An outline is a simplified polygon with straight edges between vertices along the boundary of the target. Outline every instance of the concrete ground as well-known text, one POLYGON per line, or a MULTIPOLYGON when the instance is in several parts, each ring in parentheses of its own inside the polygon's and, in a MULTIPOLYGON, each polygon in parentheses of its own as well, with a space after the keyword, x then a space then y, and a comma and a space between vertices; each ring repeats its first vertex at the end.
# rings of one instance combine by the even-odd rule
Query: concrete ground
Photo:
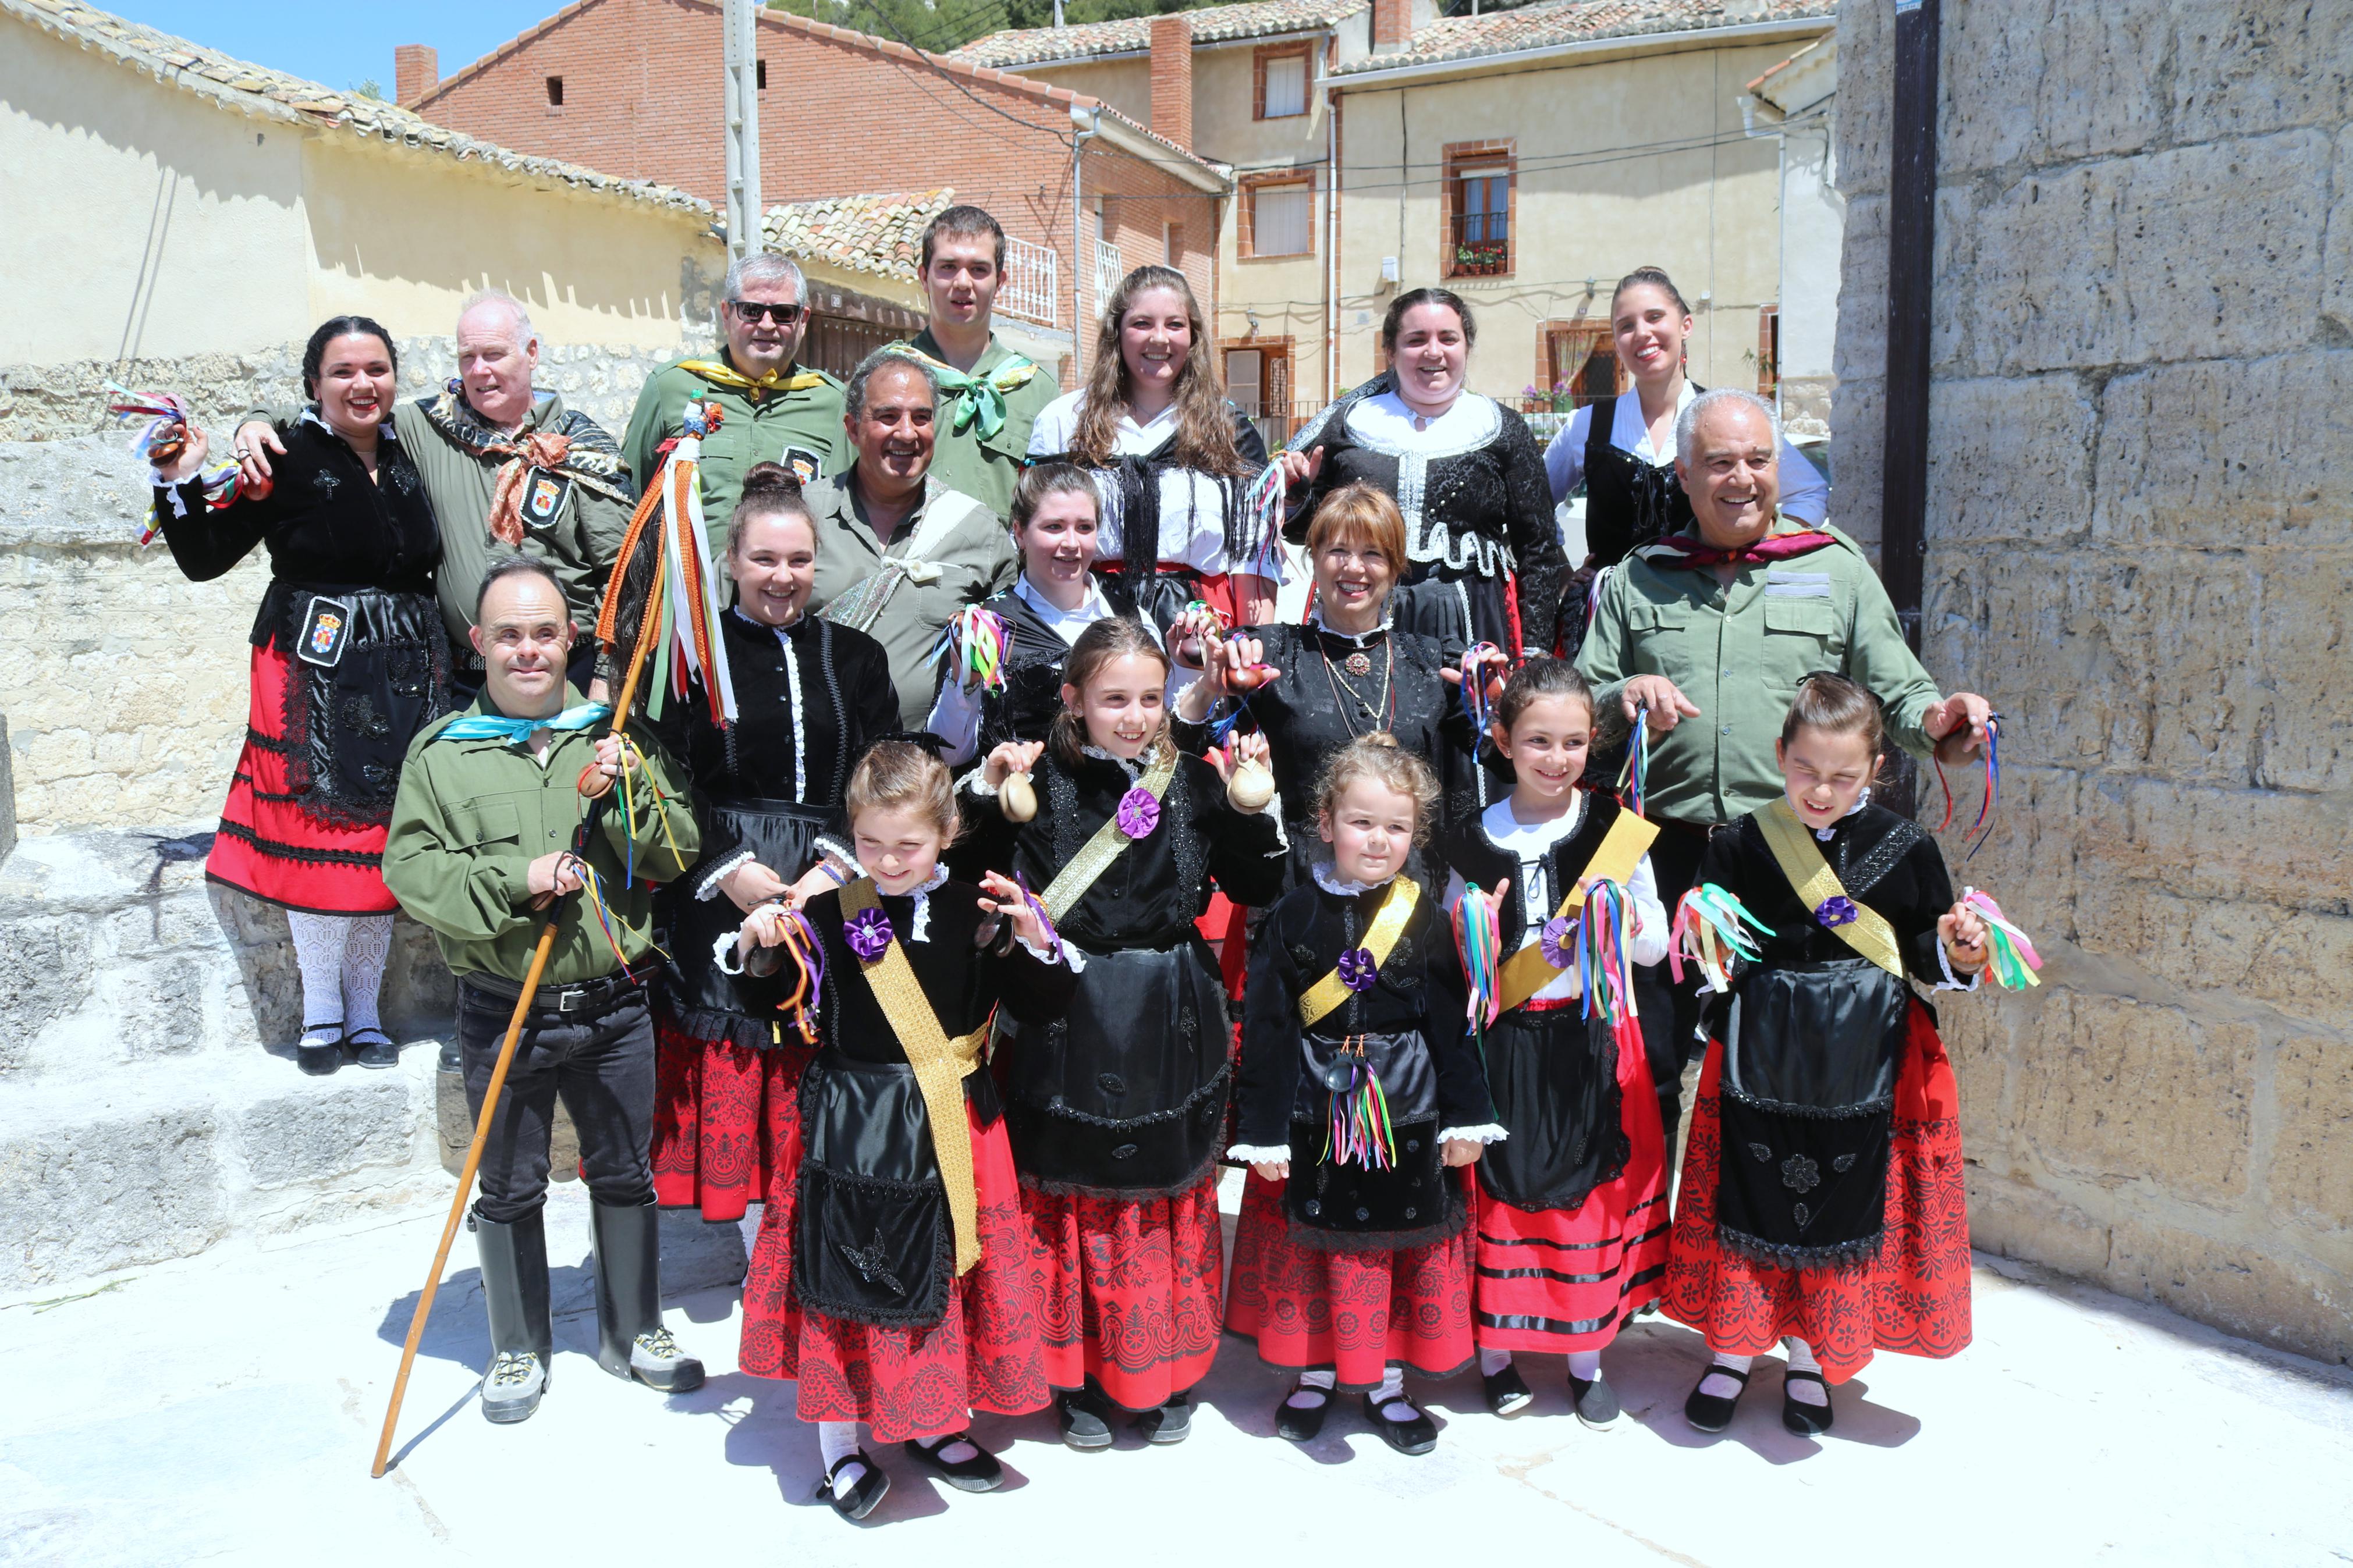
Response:
POLYGON ((0 1307, 0 1564, 547 1563, 600 1564, 1187 1563, 1825 1564, 2353 1563, 2353 1374, 2258 1349, 2165 1312, 1979 1260, 1975 1345, 1947 1363, 1884 1356, 1836 1395, 1838 1426, 1821 1441, 1793 1438, 1778 1425, 1778 1373, 1765 1363, 1731 1432, 1712 1439, 1687 1429, 1679 1411, 1702 1360, 1696 1335, 1646 1319, 1605 1356, 1629 1413, 1609 1431, 1588 1431, 1567 1415, 1557 1360, 1529 1357, 1535 1410, 1509 1423, 1484 1415, 1475 1376, 1422 1389, 1444 1429, 1436 1453, 1416 1459, 1390 1453, 1345 1405, 1316 1444, 1299 1448, 1271 1436, 1271 1407, 1285 1385, 1229 1341, 1185 1446, 1076 1455, 1059 1445, 1050 1415, 976 1422, 1010 1472, 1003 1492, 974 1498, 924 1480, 892 1453, 892 1493, 863 1528, 810 1500, 818 1472, 813 1432, 794 1419, 792 1388, 735 1373, 735 1293, 708 1289, 677 1300, 670 1321, 711 1368, 705 1389, 670 1400, 605 1376, 588 1356, 586 1198, 561 1187, 550 1209, 561 1344, 549 1400, 528 1425, 491 1428, 473 1403, 487 1349, 471 1247, 462 1234, 411 1384, 389 1478, 366 1473, 415 1294, 441 1220, 422 1212, 221 1247, 79 1296, 0 1307))

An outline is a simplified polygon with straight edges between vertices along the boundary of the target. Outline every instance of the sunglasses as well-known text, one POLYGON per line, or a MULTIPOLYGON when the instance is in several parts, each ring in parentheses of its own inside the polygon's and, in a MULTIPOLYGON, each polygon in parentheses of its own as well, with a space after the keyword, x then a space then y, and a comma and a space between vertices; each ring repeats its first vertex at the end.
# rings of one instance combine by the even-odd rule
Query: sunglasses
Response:
POLYGON ((780 326, 790 326, 800 321, 807 311, 805 306, 799 303, 776 303, 737 300, 729 301, 732 307, 745 322, 756 323, 765 316, 780 326))

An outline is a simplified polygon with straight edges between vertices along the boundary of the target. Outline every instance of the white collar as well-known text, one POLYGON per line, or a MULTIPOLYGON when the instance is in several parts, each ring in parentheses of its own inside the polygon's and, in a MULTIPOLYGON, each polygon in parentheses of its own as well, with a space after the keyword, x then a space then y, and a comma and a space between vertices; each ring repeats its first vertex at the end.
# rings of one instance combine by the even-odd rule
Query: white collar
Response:
MULTIPOLYGON (((929 936, 928 921, 930 895, 948 879, 949 872, 944 865, 935 865, 934 873, 923 883, 904 896, 913 897, 913 913, 907 940, 912 942, 927 942, 929 936)), ((878 885, 877 894, 881 897, 878 885)))
MULTIPOLYGON (((1662 456, 1651 447, 1648 425, 1643 416, 1639 388, 1631 388, 1619 395, 1613 413, 1609 444, 1657 467, 1670 466, 1676 457, 1672 448, 1662 456)), ((1687 374, 1683 377, 1676 405, 1677 417, 1698 395, 1687 374)))
POLYGON ((1573 791, 1570 809, 1558 818, 1535 823, 1521 823, 1513 812, 1509 795, 1489 805, 1482 815, 1481 826, 1492 842, 1527 859, 1539 858, 1551 846, 1573 835, 1583 823, 1588 805, 1586 791, 1573 791))
POLYGON ((1313 868, 1313 878, 1321 889, 1337 896, 1355 896, 1384 887, 1395 879, 1394 876, 1380 882, 1365 882, 1339 876, 1335 862, 1317 862, 1313 868))
MULTIPOLYGON (((332 426, 319 412, 316 404, 305 407, 299 422, 311 424, 348 443, 348 438, 332 426)), ((397 440, 396 429, 393 418, 388 416, 379 423, 378 428, 381 439, 397 440)))
MULTIPOLYGON (((1870 803, 1871 790, 1867 784, 1861 791, 1854 805, 1841 814, 1841 822, 1857 814, 1870 803)), ((1839 823, 1835 822, 1828 826, 1811 830, 1818 840, 1828 843, 1835 835, 1839 823)))
POLYGON ((1054 605, 1024 574, 1016 579, 1014 593, 1029 605, 1050 628, 1073 620, 1084 626, 1108 617, 1112 613, 1098 584, 1090 579, 1086 595, 1075 609, 1064 610, 1054 605))
POLYGON ((1082 755, 1097 760, 1112 763, 1122 768, 1133 782, 1141 775, 1143 766, 1140 761, 1124 758, 1090 743, 1082 743, 1081 749, 1082 755))
POLYGON ((1368 631, 1361 633, 1345 632, 1331 627, 1325 621, 1319 607, 1311 613, 1310 623, 1326 636, 1349 641, 1353 646, 1363 647, 1375 639, 1384 637, 1390 631, 1394 619, 1394 589, 1384 605, 1383 616, 1379 625, 1368 631))

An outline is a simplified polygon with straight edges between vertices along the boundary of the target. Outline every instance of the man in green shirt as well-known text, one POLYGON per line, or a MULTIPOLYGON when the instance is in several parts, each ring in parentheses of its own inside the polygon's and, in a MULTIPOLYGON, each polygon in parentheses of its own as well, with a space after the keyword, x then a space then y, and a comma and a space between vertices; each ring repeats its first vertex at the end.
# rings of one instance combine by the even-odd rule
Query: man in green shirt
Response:
POLYGON ((1060 393, 1056 380, 1040 367, 1002 344, 993 332, 993 304, 1004 279, 1007 243, 1002 227, 986 209, 955 205, 931 220, 922 237, 919 265, 931 306, 927 329, 904 346, 931 362, 940 383, 940 427, 936 434, 934 473, 944 485, 981 501, 1001 519, 1008 518, 1037 415, 1060 393))
MULTIPOLYGON (((439 605, 461 667, 455 685, 462 696, 480 689, 480 660, 470 654, 470 632, 478 587, 489 564, 519 552, 546 561, 557 576, 576 625, 593 625, 634 507, 636 486, 617 444, 595 421, 533 384, 542 343, 522 304, 500 289, 483 289, 462 304, 454 336, 459 374, 438 395, 416 401, 397 422, 403 444, 417 466, 439 527, 443 554, 435 573, 439 605)), ((248 481, 269 477, 269 455, 284 453, 271 420, 294 414, 259 408, 245 416, 234 444, 248 481)), ((602 699, 594 642, 585 637, 575 643, 570 679, 602 699)))
POLYGON ((684 868, 700 848, 684 781, 657 746, 593 737, 607 710, 585 701, 563 677, 575 632, 561 585, 545 562, 520 557, 491 564, 480 585, 470 639, 485 661, 485 689, 471 706, 421 731, 406 755, 384 853, 385 880, 409 916, 432 929, 459 985, 456 1032, 470 1104, 478 1118, 543 925, 553 919, 557 931, 491 1124, 473 1215, 495 1361, 483 1387, 483 1414, 495 1423, 521 1421, 534 1412, 546 1384, 552 1346, 543 1217, 553 1114, 559 1095, 575 1124, 593 1210, 600 1365, 666 1393, 698 1387, 704 1369, 671 1339, 659 1316, 657 1219, 649 1154, 656 1052, 646 986, 654 971, 652 880, 684 868), (583 847, 575 847, 583 769, 599 770, 615 783, 583 847))
POLYGON ((776 461, 795 469, 806 483, 847 460, 840 383, 830 374, 796 363, 809 324, 805 279, 797 265, 785 256, 765 253, 738 258, 726 272, 719 321, 726 342, 717 359, 685 357, 656 370, 642 388, 621 447, 641 486, 652 484, 666 445, 682 434, 682 412, 691 401, 720 405, 722 426, 702 439, 701 498, 714 552, 723 550, 724 526, 738 499, 744 474, 757 462, 776 461))
POLYGON ((885 647, 905 729, 923 730, 934 705, 936 682, 933 654, 942 632, 961 610, 1011 586, 1018 565, 1008 526, 984 504, 944 485, 931 472, 938 393, 930 365, 887 348, 868 355, 848 384, 846 426, 857 455, 853 464, 803 493, 817 523, 817 562, 809 610, 874 637, 885 647))
MULTIPOLYGON (((1676 535, 1642 549, 1609 573, 1577 662, 1603 714, 1615 708, 1629 724, 1641 711, 1651 733, 1644 812, 1662 830, 1650 853, 1662 901, 1671 913, 1693 882, 1710 832, 1772 801, 1785 788, 1775 749, 1800 679, 1814 671, 1841 674, 1882 702, 1888 734, 1909 752, 1957 761, 1981 753, 1990 706, 1968 691, 1942 696, 1910 648, 1877 574, 1850 537, 1778 514, 1778 420, 1762 398, 1723 388, 1688 403, 1677 421, 1678 474, 1692 504, 1698 535, 1676 535)), ((1672 988, 1663 965, 1638 972, 1637 994, 1669 1147, 1680 1116, 1680 1070, 1699 1018, 1695 984, 1672 988)))

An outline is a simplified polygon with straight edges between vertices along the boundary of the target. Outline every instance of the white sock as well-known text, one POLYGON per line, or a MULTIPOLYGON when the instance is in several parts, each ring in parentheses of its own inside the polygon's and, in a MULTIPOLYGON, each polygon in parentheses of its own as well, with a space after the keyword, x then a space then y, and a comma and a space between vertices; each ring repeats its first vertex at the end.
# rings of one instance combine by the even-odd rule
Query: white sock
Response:
POLYGON ((1294 1408, 1312 1409, 1326 1402, 1336 1383, 1336 1375, 1334 1371, 1304 1371, 1298 1378, 1299 1387, 1286 1399, 1285 1404, 1294 1408), (1320 1392, 1321 1397, 1308 1397, 1307 1391, 1320 1392))
POLYGON ((1481 1347, 1478 1352, 1480 1366, 1482 1376, 1493 1377, 1513 1364, 1513 1355, 1509 1351, 1481 1347))
POLYGON ((982 1451, 960 1431, 915 1439, 920 1447, 948 1463, 963 1463, 975 1458, 982 1451))
POLYGON ((320 915, 290 910, 288 918, 303 993, 302 1045, 332 1045, 342 1037, 344 1016, 342 974, 351 921, 348 917, 320 915))
POLYGON ((393 916, 388 915, 356 917, 347 920, 347 940, 343 957, 340 982, 346 1033, 381 1029, 378 1008, 380 990, 388 960, 393 933, 393 916))
POLYGON ((1374 1403, 1385 1418, 1394 1420, 1409 1420, 1417 1412, 1403 1392, 1402 1369, 1395 1366, 1386 1368, 1382 1384, 1373 1395, 1374 1403))
POLYGON ((1568 1373, 1583 1382, 1590 1383, 1599 1380, 1600 1373, 1599 1351, 1575 1351, 1567 1353, 1567 1365, 1568 1373))
POLYGON ((1703 1377, 1698 1392, 1710 1397, 1736 1398, 1743 1390, 1744 1384, 1736 1378, 1715 1375, 1715 1369, 1722 1369, 1736 1373, 1746 1373, 1753 1360, 1751 1356, 1717 1353, 1713 1356, 1713 1365, 1710 1374, 1703 1377))
MULTIPOLYGON (((1788 1397, 1799 1403, 1825 1406, 1830 1403, 1826 1386, 1808 1379, 1796 1379, 1785 1383, 1785 1392, 1788 1397)), ((1820 1373, 1820 1367, 1805 1340, 1790 1336, 1784 1341, 1789 1371, 1820 1373)))
MULTIPOLYGON (((842 1460, 859 1453, 859 1424, 852 1421, 826 1421, 818 1423, 821 1461, 828 1473, 842 1460)), ((831 1483, 837 1496, 845 1496, 865 1473, 864 1463, 855 1463, 843 1468, 831 1483)))

